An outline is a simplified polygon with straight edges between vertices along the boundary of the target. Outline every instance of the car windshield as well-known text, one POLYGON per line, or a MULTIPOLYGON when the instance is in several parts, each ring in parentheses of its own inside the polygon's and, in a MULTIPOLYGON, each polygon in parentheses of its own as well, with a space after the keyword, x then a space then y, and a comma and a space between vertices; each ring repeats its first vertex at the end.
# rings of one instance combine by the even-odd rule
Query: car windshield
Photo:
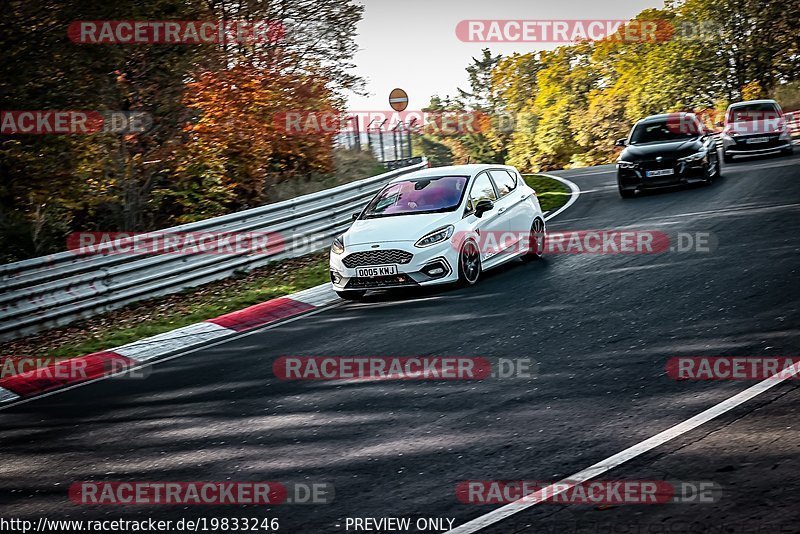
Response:
POLYGON ((679 117, 674 119, 666 119, 662 121, 651 121, 640 123, 636 125, 631 135, 629 143, 636 144, 673 141, 692 138, 699 135, 698 129, 694 121, 682 120, 679 117))
POLYGON ((364 213, 364 218, 370 218, 388 216, 452 211, 456 209, 461 202, 468 176, 439 176, 410 179, 392 183, 385 187, 370 203, 364 213))
POLYGON ((758 104, 749 104, 732 108, 729 113, 728 120, 729 123, 735 123, 761 121, 773 121, 779 118, 780 114, 774 104, 768 103, 760 103, 758 104))

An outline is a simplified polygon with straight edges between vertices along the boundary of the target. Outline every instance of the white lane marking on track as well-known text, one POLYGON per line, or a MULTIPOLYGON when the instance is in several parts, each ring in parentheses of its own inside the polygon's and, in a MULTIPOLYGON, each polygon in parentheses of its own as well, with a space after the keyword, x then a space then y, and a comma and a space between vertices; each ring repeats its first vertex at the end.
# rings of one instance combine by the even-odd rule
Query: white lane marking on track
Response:
POLYGON ((618 187, 615 185, 611 185, 607 186, 604 186, 598 187, 591 189, 585 189, 581 190, 581 194, 584 194, 598 192, 602 192, 608 190, 616 190, 618 187))
POLYGON ((794 160, 785 160, 782 162, 775 162, 752 165, 741 166, 733 165, 726 166, 722 169, 725 171, 742 171, 747 172, 747 171, 763 169, 770 168, 776 168, 793 165, 798 165, 800 161, 794 160))
POLYGON ((796 209, 800 207, 800 203, 790 203, 788 204, 749 205, 726 208, 722 208, 714 210, 710 210, 672 214, 666 214, 642 220, 659 220, 665 218, 682 218, 705 215, 718 216, 746 211, 762 212, 777 211, 788 209, 796 209))
MULTIPOLYGON (((616 172, 615 169, 611 169, 607 170, 594 172, 590 172, 577 174, 573 174, 568 178, 579 178, 585 176, 587 176, 609 174, 616 172)), ((543 173, 538 173, 541 174, 543 173)))
POLYGON ((9 402, 18 399, 19 397, 18 395, 4 388, 0 387, 0 403, 9 402))
POLYGON ((549 221, 567 209, 576 202, 581 193, 580 188, 574 183, 567 179, 550 174, 544 173, 535 173, 535 174, 557 180, 570 188, 571 192, 570 197, 566 204, 558 209, 556 211, 545 216, 545 221, 549 221))
POLYGON ((503 506, 457 527, 445 534, 471 534, 496 523, 512 515, 531 507, 568 490, 572 486, 592 479, 671 440, 688 432, 716 418, 794 376, 800 372, 800 361, 749 388, 674 426, 564 479, 523 498, 503 506))

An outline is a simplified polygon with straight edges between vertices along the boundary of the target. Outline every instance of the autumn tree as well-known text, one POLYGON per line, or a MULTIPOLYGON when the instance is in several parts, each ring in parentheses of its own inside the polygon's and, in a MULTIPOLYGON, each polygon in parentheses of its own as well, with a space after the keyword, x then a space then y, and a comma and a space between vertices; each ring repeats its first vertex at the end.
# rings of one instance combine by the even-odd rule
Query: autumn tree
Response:
POLYGON ((63 249, 63 235, 70 230, 147 230, 267 201, 269 184, 330 168, 331 136, 299 137, 279 136, 270 129, 271 119, 263 115, 282 106, 340 103, 345 90, 361 91, 360 79, 352 73, 355 30, 364 8, 351 0, 327 0, 279 2, 235 2, 231 0, 121 0, 113 3, 84 0, 43 0, 39 2, 9 0, 1 22, 0 41, 4 51, 0 67, 0 96, 5 110, 44 110, 145 111, 152 117, 152 127, 145 132, 127 135, 97 134, 89 136, 0 135, 0 235, 6 250, 15 249, 7 258, 22 257, 63 249), (171 20, 270 21, 283 29, 278 39, 186 45, 153 44, 75 44, 66 37, 71 21, 90 20, 171 20), (225 105, 237 118, 221 124, 219 106, 225 105), (211 123, 217 133, 212 136, 203 128, 211 123))

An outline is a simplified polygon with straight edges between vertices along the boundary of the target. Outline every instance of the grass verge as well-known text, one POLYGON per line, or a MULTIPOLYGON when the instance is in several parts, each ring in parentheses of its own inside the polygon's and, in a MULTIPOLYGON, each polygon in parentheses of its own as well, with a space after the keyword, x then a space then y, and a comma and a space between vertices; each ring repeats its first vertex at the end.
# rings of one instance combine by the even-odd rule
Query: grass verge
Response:
POLYGON ((551 211, 557 209, 565 204, 571 195, 571 190, 564 184, 558 181, 548 177, 534 174, 534 175, 524 175, 525 182, 536 191, 541 207, 543 211, 551 211))
MULTIPOLYGON (((205 320, 324 283, 329 280, 327 251, 272 264, 253 271, 245 276, 213 282, 172 295, 146 300, 69 325, 0 344, 0 354, 27 357, 44 357, 67 358, 104 350, 205 320)), ((527 184, 536 189, 543 211, 553 210, 565 204, 571 192, 561 182, 539 175, 524 176, 527 184)))

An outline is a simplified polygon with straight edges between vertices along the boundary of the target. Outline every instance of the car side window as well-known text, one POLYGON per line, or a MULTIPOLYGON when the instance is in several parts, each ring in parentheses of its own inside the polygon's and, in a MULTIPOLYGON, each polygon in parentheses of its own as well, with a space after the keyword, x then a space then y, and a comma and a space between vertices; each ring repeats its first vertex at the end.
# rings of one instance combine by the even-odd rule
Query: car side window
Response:
POLYGON ((492 183, 487 173, 484 172, 477 176, 473 183, 467 207, 467 211, 472 211, 476 203, 481 200, 487 200, 494 201, 498 199, 492 183))
POLYGON ((500 198, 505 196, 515 189, 516 185, 516 180, 508 171, 502 170, 493 170, 489 172, 496 186, 500 198))

